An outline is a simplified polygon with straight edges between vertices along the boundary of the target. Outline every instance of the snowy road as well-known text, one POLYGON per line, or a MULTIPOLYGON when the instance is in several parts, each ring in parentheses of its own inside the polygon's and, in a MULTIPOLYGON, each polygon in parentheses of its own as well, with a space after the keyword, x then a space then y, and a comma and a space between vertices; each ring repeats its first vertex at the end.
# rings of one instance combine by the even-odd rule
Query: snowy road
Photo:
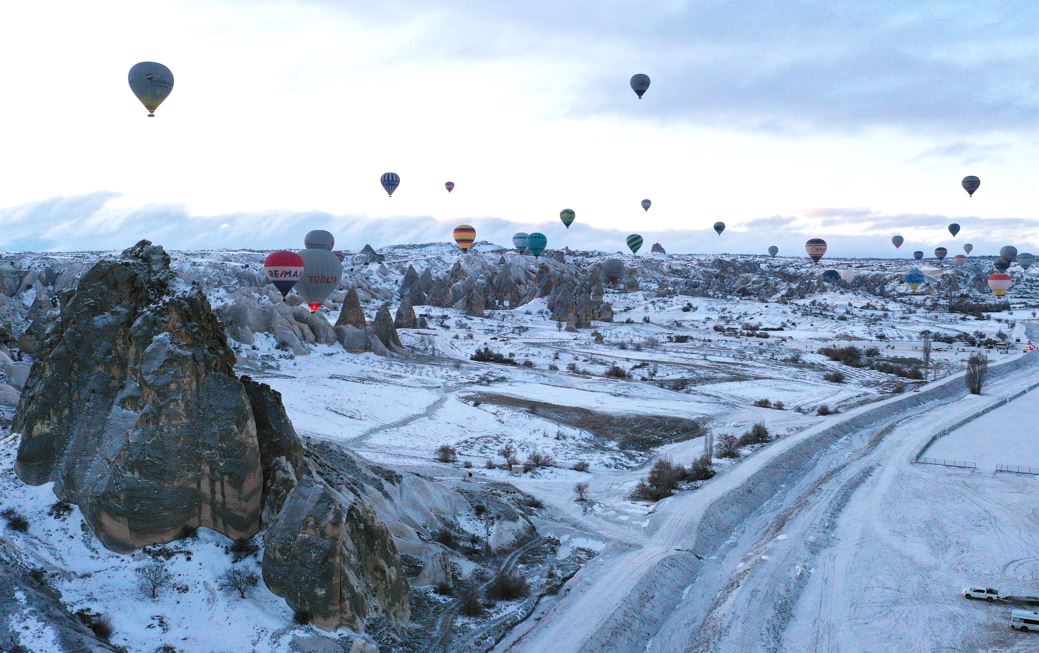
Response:
POLYGON ((1035 512, 1021 508, 1028 528, 992 509, 1008 496, 1025 504, 1036 483, 1027 477, 1007 478, 911 464, 912 455, 936 431, 1039 380, 1039 365, 1030 365, 991 380, 984 396, 965 400, 962 379, 953 378, 920 393, 853 411, 843 418, 776 443, 696 492, 679 495, 658 505, 641 547, 606 552, 573 579, 571 592, 534 617, 498 648, 505 651, 625 651, 932 650, 943 642, 954 647, 968 641, 983 647, 1039 645, 1039 641, 1013 639, 999 612, 958 599, 956 589, 977 574, 986 580, 1005 567, 1035 555, 1035 512), (1002 535, 999 556, 992 555, 992 532, 1002 535))

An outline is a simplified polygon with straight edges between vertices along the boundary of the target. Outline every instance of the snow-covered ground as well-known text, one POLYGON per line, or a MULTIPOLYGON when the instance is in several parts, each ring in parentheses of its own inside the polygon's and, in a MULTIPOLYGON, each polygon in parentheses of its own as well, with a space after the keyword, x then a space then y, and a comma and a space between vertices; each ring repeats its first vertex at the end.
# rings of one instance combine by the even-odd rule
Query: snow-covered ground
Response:
MULTIPOLYGON (((1030 468, 1039 475, 1039 390, 1032 391, 969 422, 935 441, 922 455, 930 458, 975 462, 979 471, 994 472, 1000 465, 1023 469, 1030 468)), ((964 401, 977 400, 973 395, 969 395, 964 401)))

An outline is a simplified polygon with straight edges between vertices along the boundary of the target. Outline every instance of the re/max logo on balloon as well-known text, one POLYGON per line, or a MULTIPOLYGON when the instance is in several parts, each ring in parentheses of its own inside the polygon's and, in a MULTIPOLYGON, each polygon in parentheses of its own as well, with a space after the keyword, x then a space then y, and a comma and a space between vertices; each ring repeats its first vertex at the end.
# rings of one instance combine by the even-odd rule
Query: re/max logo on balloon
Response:
POLYGON ((274 280, 295 279, 297 280, 302 277, 302 271, 289 269, 288 270, 268 269, 267 272, 268 278, 274 280))

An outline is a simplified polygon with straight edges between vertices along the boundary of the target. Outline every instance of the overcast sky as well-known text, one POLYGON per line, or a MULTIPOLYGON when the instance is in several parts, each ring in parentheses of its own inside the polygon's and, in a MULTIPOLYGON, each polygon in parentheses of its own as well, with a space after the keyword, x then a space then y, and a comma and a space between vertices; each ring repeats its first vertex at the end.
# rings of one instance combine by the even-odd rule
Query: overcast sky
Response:
POLYGON ((448 239, 454 223, 469 222, 481 238, 504 244, 513 230, 543 230, 553 246, 617 250, 631 231, 677 252, 760 252, 773 242, 792 255, 810 235, 825 237, 836 256, 897 255, 972 241, 980 254, 1007 243, 1039 251, 1039 2, 596 1, 528 0, 521 3, 210 0, 167 2, 120 1, 12 3, 0 22, 3 98, 0 109, 0 249, 122 249, 143 236, 170 247, 300 247, 307 229, 330 228, 343 248, 448 239), (127 87, 126 71, 142 59, 162 62, 174 71, 176 88, 153 119, 127 87), (627 82, 639 71, 650 75, 654 83, 640 102, 627 82), (392 169, 403 181, 392 199, 381 190, 379 176, 392 169), (972 199, 959 186, 967 173, 981 177, 982 186, 972 199), (562 208, 575 209, 578 223, 565 232, 557 217, 562 208), (897 231, 907 242, 897 254, 888 240, 897 231), (951 220, 964 227, 956 240, 945 229, 951 220), (709 228, 718 219, 729 226, 720 238, 709 228), (647 215, 638 204, 644 197, 654 202, 647 215))

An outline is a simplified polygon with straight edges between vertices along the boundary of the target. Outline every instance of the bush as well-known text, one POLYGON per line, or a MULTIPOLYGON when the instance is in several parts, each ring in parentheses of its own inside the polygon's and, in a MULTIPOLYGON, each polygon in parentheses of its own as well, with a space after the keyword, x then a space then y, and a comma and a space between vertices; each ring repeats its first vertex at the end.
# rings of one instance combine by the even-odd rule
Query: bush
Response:
POLYGON ((573 465, 573 470, 580 472, 588 472, 590 467, 589 463, 585 461, 579 461, 573 465))
POLYGON ((486 459, 484 465, 485 468, 490 470, 491 469, 495 469, 496 465, 493 460, 489 459, 486 459))
POLYGON ((478 617, 482 615, 484 611, 479 592, 477 587, 474 583, 466 586, 462 594, 460 610, 464 615, 472 617, 478 617))
POLYGON ((518 460, 515 449, 510 443, 498 450, 498 455, 502 457, 505 461, 506 465, 510 466, 517 464, 518 460))
POLYGON ((544 506, 543 502, 539 499, 533 496, 528 495, 524 501, 525 505, 531 508, 538 509, 543 508, 544 506))
POLYGON ((816 414, 820 416, 827 416, 839 412, 835 409, 832 409, 826 404, 818 406, 816 414))
POLYGON ((469 359, 478 362, 490 362, 508 365, 516 365, 516 361, 512 358, 504 356, 494 351, 490 350, 489 346, 485 345, 481 348, 478 348, 474 354, 469 359))
POLYGON ((303 610, 295 610, 293 619, 296 624, 302 625, 306 625, 312 623, 312 615, 309 611, 303 610))
POLYGON ((249 557, 253 556, 259 551, 259 547, 247 538, 237 538, 230 546, 226 547, 225 551, 232 554, 233 562, 237 563, 249 557))
POLYGON ((630 378, 628 372, 619 366, 615 363, 603 374, 607 378, 612 378, 625 379, 630 378))
POLYGON ((576 501, 581 502, 586 502, 588 497, 588 493, 589 485, 587 482, 580 482, 575 484, 574 488, 576 496, 576 501))
POLYGON ((670 496, 680 480, 684 477, 685 473, 681 466, 677 466, 668 459, 662 458, 656 461, 645 480, 640 481, 635 491, 635 497, 646 500, 657 501, 670 496))
POLYGON ((506 572, 499 572, 494 579, 487 591, 487 597, 494 600, 513 600, 529 595, 529 586, 527 581, 523 576, 510 574, 506 572))
POLYGON ((762 398, 755 401, 753 405, 757 407, 768 408, 772 408, 772 401, 766 398, 762 398))
POLYGON ((441 528, 434 533, 433 537, 434 541, 438 542, 448 548, 454 548, 457 542, 454 533, 450 530, 446 528, 441 528))
POLYGON ((161 561, 156 560, 139 567, 135 571, 138 577, 138 584, 141 591, 152 599, 156 599, 162 590, 172 584, 172 576, 161 561))
POLYGON ((442 463, 447 463, 456 462, 458 458, 457 451, 454 447, 444 444, 436 449, 435 459, 442 463))
POLYGON ((549 467, 553 465, 554 460, 548 455, 535 450, 529 454, 525 466, 530 466, 531 469, 549 467))
POLYGON ((836 372, 831 372, 824 375, 824 380, 831 382, 838 383, 843 383, 846 378, 844 374, 838 371, 834 371, 836 372))
POLYGON ((785 406, 784 402, 780 401, 776 401, 775 403, 774 401, 772 408, 776 410, 785 410, 785 406))
POLYGON ((73 506, 65 501, 59 501, 51 505, 48 511, 48 515, 55 519, 62 520, 66 518, 73 511, 73 506))
POLYGON ((704 456, 695 460, 690 467, 688 474, 688 479, 695 481, 707 480, 711 478, 715 475, 710 457, 704 456))
POLYGON ((435 590, 437 594, 444 596, 452 596, 452 589, 450 585, 445 581, 441 581, 435 586, 435 590))
POLYGON ((980 394, 982 390, 987 377, 988 365, 988 355, 979 352, 971 355, 968 360, 967 369, 965 375, 965 382, 971 394, 980 394))
POLYGON ((758 422, 752 426, 752 428, 743 434, 737 441, 737 446, 741 447, 744 446, 766 443, 770 441, 769 433, 763 422, 758 422))
POLYGON ((242 599, 246 598, 248 593, 259 583, 259 577, 255 572, 238 567, 232 567, 225 572, 219 579, 219 586, 228 591, 234 591, 238 593, 242 599))
POLYGON ((726 434, 718 437, 718 458, 740 458, 740 448, 739 441, 734 434, 726 434))
POLYGON ((20 532, 26 532, 29 527, 29 521, 20 513, 16 509, 9 507, 0 512, 0 516, 3 516, 7 523, 8 527, 12 530, 20 532))
POLYGON ((841 362, 846 365, 853 367, 862 367, 862 352, 856 347, 850 345, 845 347, 823 347, 818 350, 818 353, 825 355, 831 360, 841 362))

